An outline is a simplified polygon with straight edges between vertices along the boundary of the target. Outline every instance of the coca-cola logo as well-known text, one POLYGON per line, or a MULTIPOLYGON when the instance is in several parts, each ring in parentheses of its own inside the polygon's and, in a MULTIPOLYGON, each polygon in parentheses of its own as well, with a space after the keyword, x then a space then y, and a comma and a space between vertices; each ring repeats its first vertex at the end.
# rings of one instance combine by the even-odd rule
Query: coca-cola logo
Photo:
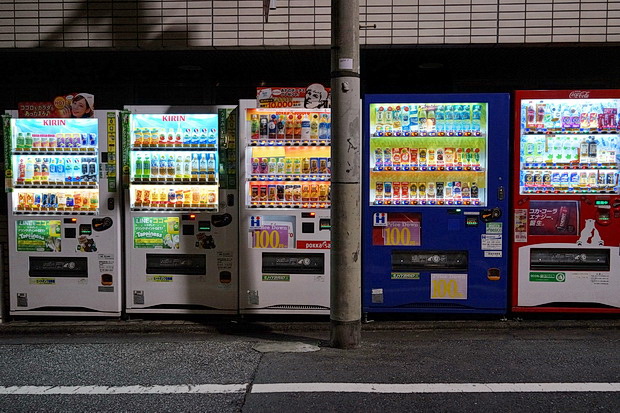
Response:
POLYGON ((588 91, 573 91, 569 93, 569 98, 576 99, 585 99, 590 97, 590 92, 588 91))
POLYGON ((331 245, 331 241, 297 241, 297 248, 300 249, 330 249, 331 245))

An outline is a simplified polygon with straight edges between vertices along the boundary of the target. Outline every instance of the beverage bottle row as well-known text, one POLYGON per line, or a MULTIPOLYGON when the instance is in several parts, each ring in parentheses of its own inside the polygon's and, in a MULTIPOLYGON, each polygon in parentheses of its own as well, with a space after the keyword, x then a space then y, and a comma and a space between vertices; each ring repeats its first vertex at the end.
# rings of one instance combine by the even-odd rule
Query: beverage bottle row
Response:
POLYGON ((321 157, 274 157, 268 158, 251 158, 251 168, 252 174, 258 175, 265 174, 328 174, 331 172, 331 158, 321 157))
POLYGON ((98 182, 98 170, 97 159, 93 157, 53 157, 49 158, 45 157, 21 157, 18 164, 17 179, 17 183, 47 183, 51 184, 65 182, 98 182))
POLYGON ((252 113, 250 117, 250 136, 251 140, 296 141, 327 141, 331 139, 331 127, 330 114, 326 113, 316 113, 260 114, 252 113))
POLYGON ((375 203, 380 203, 387 200, 396 201, 406 201, 432 199, 435 200, 473 200, 479 198, 479 188, 476 182, 447 181, 449 182, 375 182, 375 203))
POLYGON ((527 163, 550 163, 611 164, 617 163, 618 136, 564 136, 538 137, 529 136, 524 138, 522 146, 522 158, 527 163))
POLYGON ((521 128, 557 130, 566 129, 596 129, 605 130, 616 129, 618 125, 618 107, 617 102, 583 101, 559 102, 548 102, 540 101, 538 102, 530 101, 526 104, 522 105, 521 120, 521 128))
POLYGON ((31 209, 39 209, 43 208, 63 210, 82 211, 92 211, 98 208, 98 191, 62 191, 58 192, 44 192, 40 193, 22 192, 18 194, 18 210, 31 209))
POLYGON ((480 167, 480 148, 474 148, 389 148, 391 147, 381 148, 379 147, 374 150, 374 171, 407 170, 417 167, 430 166, 461 167, 480 167))
POLYGON ((609 187, 614 188, 617 184, 617 172, 613 171, 600 171, 595 170, 583 171, 554 170, 552 171, 522 171, 521 178, 523 185, 527 187, 545 187, 562 188, 575 187, 604 188, 609 187))
POLYGON ((163 128, 135 128, 133 132, 133 146, 178 146, 185 145, 211 147, 215 148, 217 145, 217 129, 200 128, 188 128, 182 129, 179 127, 176 131, 171 128, 167 130, 163 128))
POLYGON ((194 206, 206 207, 217 203, 217 190, 213 188, 194 187, 184 189, 164 188, 134 189, 134 206, 165 207, 194 206))
POLYGON ((190 155, 161 155, 155 154, 142 156, 137 154, 135 165, 135 178, 149 179, 154 178, 176 179, 193 178, 204 180, 208 179, 212 180, 216 171, 216 153, 193 153, 190 155))
POLYGON ((261 202, 284 203, 324 202, 330 201, 330 194, 331 188, 328 183, 281 184, 275 183, 250 183, 250 201, 254 203, 261 202))
POLYGON ((33 134, 29 132, 24 134, 20 132, 17 136, 16 141, 16 149, 19 150, 43 149, 51 151, 56 150, 61 150, 77 148, 93 148, 97 146, 97 134, 93 133, 67 133, 45 134, 33 134))
POLYGON ((375 129, 372 136, 407 136, 417 132, 435 132, 454 133, 469 132, 476 134, 481 133, 482 105, 478 104, 426 104, 418 105, 413 104, 409 105, 389 105, 375 107, 375 129))

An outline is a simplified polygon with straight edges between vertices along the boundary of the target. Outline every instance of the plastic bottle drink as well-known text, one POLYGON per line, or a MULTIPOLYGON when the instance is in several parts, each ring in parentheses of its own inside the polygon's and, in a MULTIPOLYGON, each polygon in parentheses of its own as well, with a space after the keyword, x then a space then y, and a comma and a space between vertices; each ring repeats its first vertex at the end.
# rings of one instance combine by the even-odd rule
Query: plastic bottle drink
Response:
POLYGON ((31 156, 26 159, 25 166, 25 180, 30 181, 32 181, 34 177, 34 162, 31 156))
POLYGON ((23 133, 19 132, 17 137, 16 140, 16 149, 24 149, 25 143, 25 139, 23 133))
POLYGON ((258 116, 257 114, 251 114, 250 120, 251 132, 250 138, 253 140, 258 140, 260 137, 260 128, 258 116))
MULTIPOLYGON (((150 160, 150 176, 156 179, 159 175, 159 160, 157 155, 153 154, 150 160)), ((145 164, 145 168, 146 170, 146 166, 145 164)))
POLYGON ((33 141, 32 134, 28 132, 25 137, 24 142, 24 149, 29 149, 33 147, 33 141))
POLYGON ((180 127, 178 127, 176 132, 175 135, 175 139, 174 143, 177 144, 181 144, 183 141, 183 135, 182 131, 180 127))
POLYGON ((319 136, 319 115, 315 113, 311 115, 310 126, 310 130, 309 134, 310 140, 318 140, 319 136))
POLYGON ((302 116, 303 115, 299 114, 294 117, 294 140, 300 140, 302 136, 302 116))
POLYGON ((32 138, 32 147, 35 148, 39 148, 41 145, 40 137, 38 135, 33 137, 32 138))
POLYGON ((207 173, 213 174, 214 172, 215 174, 215 154, 209 154, 208 157, 206 169, 207 169, 207 173))
POLYGON ((288 140, 293 140, 294 138, 294 115, 289 113, 286 117, 285 124, 285 139, 288 140))
POLYGON ((55 158, 51 158, 49 164, 49 181, 56 182, 58 177, 57 172, 57 159, 55 158))
POLYGON ((166 157, 165 155, 160 155, 159 158, 159 176, 165 179, 168 175, 168 166, 167 162, 166 157))
POLYGON ((167 176, 170 178, 174 178, 175 176, 175 169, 176 171, 175 164, 175 160, 172 154, 168 156, 167 165, 167 176))
POLYGON ((326 114, 321 114, 320 118, 319 127, 319 139, 322 140, 327 140, 328 122, 329 122, 328 115, 326 114))
POLYGON ((137 178, 141 178, 143 174, 143 163, 142 159, 140 155, 137 156, 135 171, 135 177, 137 178))
POLYGON ((186 156, 183 163, 183 177, 186 178, 190 178, 191 176, 191 160, 189 155, 186 155, 186 156))
POLYGON ((65 162, 63 158, 57 158, 56 161, 56 174, 55 181, 59 182, 63 182, 65 179, 65 166, 64 164, 65 162))
POLYGON ((304 140, 309 140, 310 138, 311 129, 310 120, 307 114, 304 114, 301 123, 301 139, 304 140))
POLYGON ((81 180, 81 176, 80 172, 81 170, 81 166, 77 159, 73 161, 73 168, 72 177, 73 181, 78 182, 82 181, 81 180))
POLYGON ((472 112, 472 131, 477 132, 481 130, 481 106, 479 105, 473 105, 472 112))
POLYGON ((196 155, 195 153, 191 155, 191 176, 196 178, 199 172, 199 166, 197 153, 196 155))
POLYGON ((209 136, 208 129, 204 128, 202 128, 200 133, 199 144, 202 146, 207 146, 208 141, 209 139, 208 134, 209 136))
POLYGON ((25 173, 26 167, 26 166, 23 158, 21 158, 19 162, 18 169, 18 174, 17 181, 19 182, 23 182, 25 179, 26 171, 25 173))
POLYGON ((268 137, 268 115, 260 115, 259 118, 259 138, 262 139, 267 139, 268 137))
POLYGON ((445 130, 445 109, 443 105, 439 105, 437 108, 435 115, 436 121, 436 130, 439 132, 444 132, 445 130))
POLYGON ((174 177, 177 179, 183 178, 184 174, 183 170, 184 164, 183 159, 181 155, 176 156, 175 171, 174 177))
POLYGON ((409 108, 408 106, 404 106, 402 110, 401 117, 402 132, 409 132, 410 130, 410 117, 409 108))
POLYGON ((199 157, 198 161, 199 165, 199 171, 200 175, 202 175, 206 174, 207 170, 207 165, 206 154, 198 154, 197 156, 199 157))
POLYGON ((462 108, 461 113, 462 131, 471 131, 471 124, 470 105, 462 105, 461 108, 462 108))

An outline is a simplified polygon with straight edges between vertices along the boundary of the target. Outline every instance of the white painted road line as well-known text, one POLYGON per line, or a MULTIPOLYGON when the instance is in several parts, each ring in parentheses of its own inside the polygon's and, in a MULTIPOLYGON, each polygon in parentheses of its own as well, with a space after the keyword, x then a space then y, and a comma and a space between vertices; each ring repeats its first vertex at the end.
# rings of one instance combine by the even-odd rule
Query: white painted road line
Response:
POLYGON ((490 393, 521 392, 525 393, 536 392, 620 392, 620 383, 433 383, 399 384, 367 383, 277 383, 273 384, 254 384, 250 393, 287 393, 310 392, 336 392, 383 393, 490 393))
POLYGON ((249 384, 207 384, 189 385, 164 385, 142 386, 138 385, 130 386, 20 386, 0 387, 0 395, 4 394, 23 395, 94 395, 117 394, 201 394, 210 393, 214 394, 223 393, 245 393, 249 384))
MULTIPOLYGON (((249 391, 253 394, 282 393, 318 393, 322 392, 337 393, 418 393, 528 393, 551 392, 620 392, 620 383, 421 383, 399 384, 373 383, 274 383, 270 384, 254 384, 249 391)), ((216 384, 131 386, 0 386, 0 395, 103 395, 126 394, 216 394, 245 393, 250 386, 246 384, 216 384)))

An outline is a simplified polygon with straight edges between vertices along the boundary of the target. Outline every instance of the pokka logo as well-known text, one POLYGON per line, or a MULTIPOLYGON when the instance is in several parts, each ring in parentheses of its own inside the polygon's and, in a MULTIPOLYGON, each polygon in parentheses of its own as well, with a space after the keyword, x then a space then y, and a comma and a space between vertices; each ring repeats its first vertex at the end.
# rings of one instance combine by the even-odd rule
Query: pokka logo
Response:
POLYGON ((297 248, 300 249, 330 249, 331 247, 331 241, 297 241, 297 248))
POLYGON ((162 121, 173 122, 186 121, 186 116, 180 115, 167 115, 169 116, 164 115, 163 117, 162 115, 162 121))
POLYGON ((64 120, 43 120, 43 126, 66 126, 66 121, 64 120))
POLYGON ((570 92, 569 97, 569 98, 574 99, 585 99, 590 97, 590 92, 588 91, 582 91, 576 90, 578 91, 574 91, 570 92))

